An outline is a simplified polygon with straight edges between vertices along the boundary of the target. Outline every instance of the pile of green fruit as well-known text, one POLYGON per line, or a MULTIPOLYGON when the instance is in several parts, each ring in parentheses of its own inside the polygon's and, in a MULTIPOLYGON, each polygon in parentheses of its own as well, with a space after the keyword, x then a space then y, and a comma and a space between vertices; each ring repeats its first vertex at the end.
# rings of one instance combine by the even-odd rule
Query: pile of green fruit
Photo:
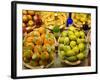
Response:
POLYGON ((75 62, 79 60, 81 61, 85 59, 86 55, 86 43, 87 45, 85 38, 86 37, 84 31, 76 29, 74 26, 70 26, 68 29, 68 30, 63 31, 61 34, 61 35, 58 40, 59 45, 58 46, 58 53, 61 60, 66 60, 70 62, 75 62))

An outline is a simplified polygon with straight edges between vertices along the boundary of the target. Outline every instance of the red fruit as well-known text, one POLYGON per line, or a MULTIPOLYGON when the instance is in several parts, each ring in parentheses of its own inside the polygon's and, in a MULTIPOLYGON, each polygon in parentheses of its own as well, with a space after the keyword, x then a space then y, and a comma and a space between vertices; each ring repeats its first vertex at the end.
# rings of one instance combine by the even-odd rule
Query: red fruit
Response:
POLYGON ((35 21, 36 25, 41 25, 42 24, 42 20, 40 19, 39 19, 35 21))
POLYGON ((37 15, 36 13, 33 17, 33 20, 35 21, 41 18, 40 17, 38 14, 37 15))
POLYGON ((37 13, 36 16, 35 14, 33 18, 34 20, 36 25, 41 25, 42 23, 42 21, 39 15, 37 13))

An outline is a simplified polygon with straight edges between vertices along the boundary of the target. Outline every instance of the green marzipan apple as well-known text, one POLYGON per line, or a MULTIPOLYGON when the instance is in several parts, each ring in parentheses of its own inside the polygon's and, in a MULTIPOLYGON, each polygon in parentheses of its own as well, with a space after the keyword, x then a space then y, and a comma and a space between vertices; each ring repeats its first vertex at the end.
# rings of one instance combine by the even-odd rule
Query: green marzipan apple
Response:
POLYGON ((64 48, 64 44, 59 44, 60 51, 61 50, 65 49, 64 48))
POLYGON ((68 30, 73 31, 77 30, 76 29, 74 26, 70 26, 68 30))
POLYGON ((65 52, 64 51, 60 51, 59 56, 61 57, 59 58, 64 58, 65 54, 65 52))
POLYGON ((82 39, 78 38, 77 40, 77 44, 84 43, 86 42, 84 38, 82 39))
POLYGON ((66 37, 64 39, 64 44, 69 44, 69 39, 70 38, 66 37))
POLYGON ((80 31, 80 35, 82 39, 83 37, 84 39, 85 35, 84 31, 80 31))
POLYGON ((75 34, 78 39, 80 36, 80 32, 79 31, 75 31, 75 34))
POLYGON ((78 54, 77 57, 79 60, 83 60, 85 57, 84 52, 83 54, 82 52, 78 54))
POLYGON ((76 36, 74 35, 70 35, 69 38, 71 40, 76 40, 76 36))
POLYGON ((73 31, 68 31, 68 36, 73 35, 74 35, 73 31))
POLYGON ((60 42, 58 43, 64 43, 64 39, 66 39, 64 37, 60 37, 58 41, 60 42))
POLYGON ((66 52, 66 56, 74 56, 75 54, 73 50, 69 50, 66 52))
POLYGON ((79 50, 82 51, 85 49, 85 44, 84 43, 80 43, 78 46, 79 50))
POLYGON ((63 50, 66 51, 71 50, 71 47, 67 45, 64 45, 64 46, 63 50))
POLYGON ((76 46, 76 41, 72 41, 71 40, 70 45, 72 48, 76 46))
POLYGON ((64 31, 61 33, 62 37, 66 37, 68 33, 67 31, 64 31))
POLYGON ((80 52, 79 51, 79 50, 78 46, 75 46, 72 50, 76 53, 80 52))
POLYGON ((82 41, 79 37, 77 40, 77 44, 80 44, 82 41))
POLYGON ((73 62, 77 61, 77 57, 75 56, 69 56, 71 57, 67 57, 66 59, 71 62, 73 62))

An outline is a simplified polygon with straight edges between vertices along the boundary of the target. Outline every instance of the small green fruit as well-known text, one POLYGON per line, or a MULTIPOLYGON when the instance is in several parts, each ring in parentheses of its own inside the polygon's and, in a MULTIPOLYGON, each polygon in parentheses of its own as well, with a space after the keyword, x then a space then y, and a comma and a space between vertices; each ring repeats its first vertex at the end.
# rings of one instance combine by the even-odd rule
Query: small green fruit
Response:
POLYGON ((65 52, 71 49, 70 46, 65 45, 63 49, 64 49, 65 52))
POLYGON ((76 36, 74 35, 70 35, 69 38, 71 40, 76 40, 76 36))
POLYGON ((80 31, 80 35, 82 39, 83 37, 84 39, 85 35, 84 31, 80 31))
POLYGON ((59 44, 60 51, 61 50, 65 49, 64 48, 64 44, 59 44))
POLYGON ((69 38, 67 37, 65 37, 64 42, 64 44, 69 44, 69 38))
POLYGON ((67 45, 66 48, 66 50, 71 50, 71 47, 67 45))
POLYGON ((64 37, 60 37, 58 41, 60 42, 58 43, 64 43, 64 39, 66 39, 64 37))
POLYGON ((64 31, 60 34, 64 37, 66 37, 68 32, 66 31, 64 31))
POLYGON ((79 60, 83 60, 85 57, 86 56, 82 53, 79 53, 77 56, 77 57, 79 60))
POLYGON ((78 39, 80 37, 80 33, 77 31, 76 30, 75 34, 78 39))
POLYGON ((80 44, 82 41, 79 37, 77 40, 77 44, 80 44))
POLYGON ((75 56, 71 56, 67 58, 68 61, 73 62, 77 61, 77 57, 75 56))
POLYGON ((75 46, 73 49, 74 52, 77 53, 79 52, 79 50, 78 46, 75 46))
POLYGON ((68 31, 68 36, 73 35, 74 35, 73 31, 68 31))
POLYGON ((60 58, 64 58, 65 54, 65 52, 64 51, 60 51, 60 55, 59 53, 60 58))
POLYGON ((76 42, 75 41, 71 41, 70 44, 70 45, 72 48, 76 46, 76 42))
POLYGON ((80 51, 82 51, 86 48, 85 47, 84 43, 80 43, 78 46, 80 51))
POLYGON ((73 31, 77 30, 76 29, 74 26, 70 26, 68 30, 73 31))
POLYGON ((66 56, 74 56, 76 54, 72 51, 74 50, 69 50, 66 52, 66 56))

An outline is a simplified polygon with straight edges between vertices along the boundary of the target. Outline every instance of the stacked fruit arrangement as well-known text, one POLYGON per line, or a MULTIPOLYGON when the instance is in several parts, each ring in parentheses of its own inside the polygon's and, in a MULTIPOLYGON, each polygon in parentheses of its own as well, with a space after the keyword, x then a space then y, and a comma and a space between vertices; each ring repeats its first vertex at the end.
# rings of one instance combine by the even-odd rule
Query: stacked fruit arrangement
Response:
POLYGON ((85 31, 87 28, 91 28, 91 15, 90 14, 82 13, 72 13, 72 18, 74 23, 72 24, 76 25, 76 27, 80 28, 84 28, 84 25, 87 25, 89 27, 85 27, 85 31))
POLYGON ((41 28, 38 28, 28 34, 24 37, 23 48, 23 59, 24 63, 25 63, 31 66, 32 67, 33 65, 33 67, 37 66, 41 66, 45 67, 49 65, 47 64, 53 63, 55 50, 55 44, 54 46, 55 42, 55 39, 52 33, 49 32, 49 30, 47 30, 43 27, 39 27, 41 28))
POLYGON ((23 10, 22 13, 23 14, 22 17, 22 23, 23 21, 22 25, 23 29, 23 33, 28 33, 32 31, 33 31, 34 28, 39 27, 43 24, 42 23, 41 16, 38 14, 40 13, 32 10, 23 10))
MULTIPOLYGON (((91 28, 89 28, 91 23, 91 16, 90 14, 76 13, 55 12, 40 11, 28 10, 23 10, 22 13, 22 20, 23 38, 23 62, 25 67, 30 68, 38 68, 36 67, 43 68, 50 67, 51 65, 56 63, 56 59, 60 58, 59 59, 62 61, 59 63, 63 62, 69 65, 77 65, 81 63, 82 61, 86 59, 88 51, 87 42, 90 42, 91 44, 90 37, 89 39, 91 28), (68 14, 71 14, 70 17, 73 21, 69 26, 65 25, 68 23, 68 14), (86 35, 87 36, 86 30, 87 31, 89 32, 88 35, 89 35, 87 39, 86 35), (87 40, 89 41, 86 41, 87 40)), ((60 65, 56 65, 57 68, 60 65)), ((60 66, 62 65, 61 63, 60 66)))
POLYGON ((59 44, 58 49, 58 53, 61 60, 65 60, 67 64, 68 63, 70 65, 75 65, 79 63, 79 65, 81 61, 85 59, 86 55, 86 44, 85 35, 84 31, 76 29, 75 27, 71 26, 67 29, 69 30, 62 31, 61 35, 58 40, 59 44))
POLYGON ((42 12, 41 14, 42 18, 42 22, 43 21, 46 28, 53 29, 55 26, 55 24, 58 25, 59 28, 62 29, 60 28, 65 28, 66 27, 65 23, 66 25, 66 20, 68 17, 68 13, 62 12, 42 12))

